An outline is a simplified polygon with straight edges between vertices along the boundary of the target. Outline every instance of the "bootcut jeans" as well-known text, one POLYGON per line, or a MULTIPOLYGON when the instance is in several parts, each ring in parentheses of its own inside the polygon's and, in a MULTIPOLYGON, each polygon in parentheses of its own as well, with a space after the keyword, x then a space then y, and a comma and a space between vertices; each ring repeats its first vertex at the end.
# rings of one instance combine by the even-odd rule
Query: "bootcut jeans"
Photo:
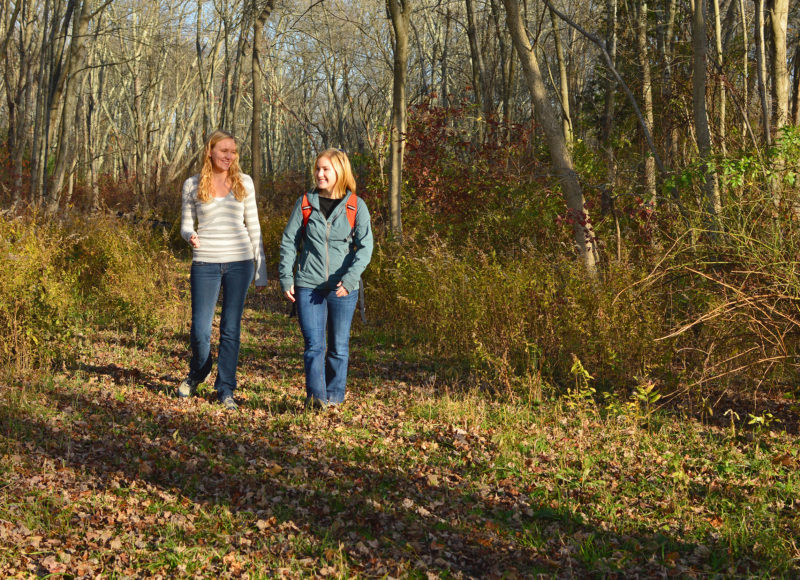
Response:
POLYGON ((211 371, 212 361, 210 342, 212 323, 220 291, 222 289, 222 301, 217 371, 215 389, 220 399, 232 394, 236 387, 236 374, 239 355, 241 322, 247 290, 254 277, 254 260, 223 263, 192 262, 190 280, 191 289, 192 319, 190 339, 192 352, 189 379, 195 385, 202 383, 211 371))
POLYGON ((354 291, 343 297, 337 297, 335 291, 316 290, 301 287, 296 289, 297 314, 304 341, 304 364, 306 383, 307 401, 328 404, 339 404, 344 402, 349 358, 349 343, 351 326, 359 292, 354 291))

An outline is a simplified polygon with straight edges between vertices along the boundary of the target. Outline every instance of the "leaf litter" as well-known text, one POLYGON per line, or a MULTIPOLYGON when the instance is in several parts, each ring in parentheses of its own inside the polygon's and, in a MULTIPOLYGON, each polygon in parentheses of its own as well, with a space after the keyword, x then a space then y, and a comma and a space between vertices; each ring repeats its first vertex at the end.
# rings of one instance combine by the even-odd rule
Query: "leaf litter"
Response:
POLYGON ((0 422, 0 574, 4 577, 279 577, 450 578, 607 577, 740 577, 762 572, 790 576, 798 570, 798 447, 792 439, 777 433, 758 443, 728 437, 718 428, 697 424, 688 429, 677 421, 646 430, 634 422, 619 426, 590 408, 577 413, 550 402, 537 409, 465 395, 463 400, 436 392, 416 363, 405 368, 395 349, 376 348, 380 356, 367 364, 358 352, 369 345, 365 337, 353 351, 348 401, 339 412, 305 413, 299 332, 276 298, 251 297, 244 318, 238 413, 225 412, 214 400, 212 375, 196 397, 186 402, 173 396, 189 356, 184 328, 137 344, 109 331, 97 331, 74 367, 51 377, 8 378, 1 383, 0 422), (747 533, 734 534, 736 518, 762 521, 747 533))

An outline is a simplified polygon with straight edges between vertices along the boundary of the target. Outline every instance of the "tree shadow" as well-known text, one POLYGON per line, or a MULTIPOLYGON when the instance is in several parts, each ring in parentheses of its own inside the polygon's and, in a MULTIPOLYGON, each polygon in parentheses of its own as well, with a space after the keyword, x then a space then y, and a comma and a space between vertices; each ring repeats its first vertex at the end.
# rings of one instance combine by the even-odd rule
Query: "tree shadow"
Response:
MULTIPOLYGON (((581 577, 615 574, 601 565, 593 569, 568 552, 557 539, 579 534, 616 545, 633 541, 667 551, 692 552, 695 546, 673 535, 642 529, 623 537, 593 526, 566 510, 525 498, 524 491, 489 487, 477 491, 470 484, 477 474, 491 469, 492 457, 478 458, 433 477, 424 465, 396 464, 385 457, 375 439, 356 447, 344 442, 338 447, 307 447, 315 438, 304 439, 282 430, 244 437, 201 414, 186 413, 169 407, 151 408, 111 397, 97 400, 82 393, 53 391, 50 398, 54 408, 79 410, 84 417, 100 419, 82 422, 79 432, 55 428, 46 420, 13 413, 8 406, 0 405, 0 421, 8 437, 27 445, 34 441, 36 451, 90 476, 101 489, 116 477, 147 483, 162 490, 176 492, 201 505, 222 505, 237 514, 276 518, 281 523, 291 523, 316 539, 315 544, 357 546, 347 552, 355 568, 376 575, 380 561, 467 577, 531 576, 535 575, 581 577), (529 545, 517 540, 533 529, 537 539, 529 545)), ((646 576, 665 574, 669 566, 655 558, 630 563, 646 576)), ((309 418, 309 429, 335 429, 341 416, 327 415, 309 418)), ((273 413, 297 413, 297 407, 288 401, 271 409, 273 413)), ((403 446, 420 444, 419 436, 396 443, 403 446)), ((223 415, 228 423, 236 423, 237 415, 223 415)), ((304 555, 320 559, 320 554, 312 549, 304 555)), ((102 372, 116 372, 100 366, 102 372)))

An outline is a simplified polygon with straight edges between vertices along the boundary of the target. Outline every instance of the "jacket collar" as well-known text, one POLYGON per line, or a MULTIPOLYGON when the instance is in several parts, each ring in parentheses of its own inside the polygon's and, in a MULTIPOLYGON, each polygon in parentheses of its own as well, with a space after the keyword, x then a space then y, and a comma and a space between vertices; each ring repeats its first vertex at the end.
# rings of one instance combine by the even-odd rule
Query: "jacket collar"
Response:
MULTIPOLYGON (((315 187, 307 193, 307 196, 310 204, 316 211, 320 211, 319 199, 321 197, 317 188, 315 187)), ((342 199, 342 201, 333 211, 331 216, 327 219, 336 218, 346 205, 345 200, 351 195, 351 190, 347 189, 345 195, 342 199)))

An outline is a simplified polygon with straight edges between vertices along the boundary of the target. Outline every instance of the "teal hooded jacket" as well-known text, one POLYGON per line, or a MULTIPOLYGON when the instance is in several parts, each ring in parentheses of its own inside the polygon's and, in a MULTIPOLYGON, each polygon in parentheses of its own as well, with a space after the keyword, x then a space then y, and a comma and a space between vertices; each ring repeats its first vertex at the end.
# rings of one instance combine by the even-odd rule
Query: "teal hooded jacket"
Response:
POLYGON ((280 248, 279 276, 282 292, 288 291, 292 286, 324 290, 334 290, 340 281, 345 289, 351 292, 358 289, 360 277, 369 263, 373 252, 373 238, 369 211, 363 200, 358 196, 355 228, 351 229, 346 213, 345 199, 349 196, 349 190, 343 200, 335 207, 327 221, 320 210, 319 195, 315 189, 307 194, 312 209, 304 236, 301 211, 302 196, 297 200, 283 233, 280 248))

